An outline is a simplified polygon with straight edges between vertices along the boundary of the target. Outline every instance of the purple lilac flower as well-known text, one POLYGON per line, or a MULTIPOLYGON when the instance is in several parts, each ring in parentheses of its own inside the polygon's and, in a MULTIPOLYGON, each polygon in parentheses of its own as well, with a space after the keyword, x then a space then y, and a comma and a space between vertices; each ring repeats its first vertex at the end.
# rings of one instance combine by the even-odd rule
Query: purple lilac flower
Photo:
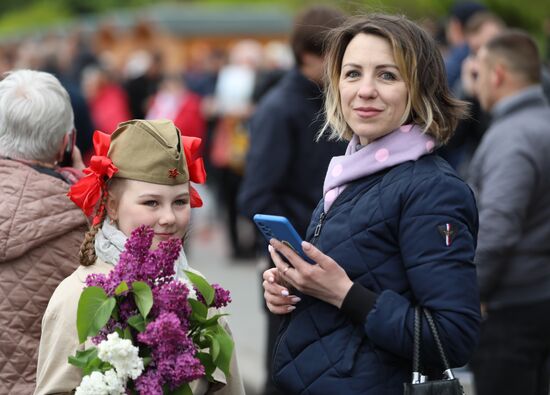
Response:
POLYGON ((154 304, 151 313, 151 317, 158 317, 161 312, 172 312, 176 314, 187 331, 188 319, 191 313, 191 307, 188 301, 188 297, 189 291, 187 287, 184 283, 177 281, 172 281, 153 288, 153 296, 154 304))
POLYGON ((154 232, 152 228, 145 226, 141 226, 132 232, 125 245, 125 249, 120 256, 119 261, 115 267, 107 276, 103 274, 90 274, 85 282, 89 286, 95 285, 103 288, 108 295, 112 296, 116 288, 122 281, 126 281, 129 285, 136 281, 142 281, 152 287, 156 284, 160 284, 168 282, 172 280, 174 275, 174 264, 180 254, 181 246, 181 241, 175 238, 159 243, 158 249, 154 251, 150 251, 154 232))
POLYGON ((214 304, 215 308, 219 308, 227 306, 232 300, 230 295, 230 291, 223 288, 218 284, 211 284, 215 291, 214 304))
POLYGON ((181 240, 174 238, 160 242, 157 249, 151 253, 152 258, 156 260, 158 270, 155 276, 157 283, 167 282, 172 281, 175 274, 175 266, 174 264, 178 258, 181 250, 181 240))
POLYGON ((150 346, 154 350, 160 350, 162 354, 171 354, 175 352, 188 342, 187 334, 176 314, 169 312, 171 313, 161 313, 157 319, 147 325, 146 330, 138 335, 138 340, 143 343, 150 346))
POLYGON ((91 338, 91 340, 94 345, 98 345, 102 341, 107 339, 107 335, 111 334, 112 333, 117 329, 123 329, 123 325, 119 322, 116 321, 112 318, 110 318, 106 325, 101 329, 97 335, 91 338))
POLYGON ((160 374, 154 369, 148 368, 145 373, 138 377, 135 383, 135 387, 140 395, 163 395, 162 383, 160 374))
POLYGON ((158 373, 161 375, 163 384, 168 383, 171 388, 176 388, 182 384, 204 376, 205 372, 204 368, 201 363, 195 356, 197 351, 193 342, 187 335, 187 330, 175 313, 168 313, 162 312, 156 320, 147 325, 145 332, 138 334, 138 340, 143 343, 150 346, 152 351, 152 355, 155 362, 158 373))
POLYGON ((154 235, 154 230, 150 227, 143 225, 134 230, 131 235, 127 240, 125 244, 125 252, 134 257, 140 261, 142 261, 148 256, 154 235))
POLYGON ((172 390, 184 384, 200 378, 205 375, 205 369, 200 360, 194 357, 194 353, 189 352, 187 353, 166 356, 158 361, 157 366, 158 371, 169 385, 172 390))
MULTIPOLYGON (((214 297, 212 304, 215 308, 220 308, 228 305, 232 301, 230 295, 230 291, 224 289, 218 284, 213 284, 211 285, 215 292, 214 297)), ((203 296, 198 289, 194 287, 197 296, 197 300, 206 305, 206 301, 203 296)))
POLYGON ((127 322, 128 318, 129 318, 139 313, 139 312, 135 303, 134 299, 130 297, 126 297, 128 298, 123 298, 119 303, 119 317, 121 322, 127 322))
POLYGON ((110 293, 109 290, 111 289, 110 284, 110 282, 106 275, 102 273, 95 273, 88 275, 85 282, 87 287, 94 286, 100 287, 104 289, 108 295, 110 293))

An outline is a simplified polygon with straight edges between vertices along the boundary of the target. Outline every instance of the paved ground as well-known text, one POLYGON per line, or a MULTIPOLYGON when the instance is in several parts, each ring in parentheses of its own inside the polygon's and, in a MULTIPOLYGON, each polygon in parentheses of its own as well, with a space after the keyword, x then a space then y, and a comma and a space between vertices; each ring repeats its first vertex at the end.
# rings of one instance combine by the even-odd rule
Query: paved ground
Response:
POLYGON ((195 235, 191 244, 192 248, 189 254, 189 261, 192 266, 203 273, 211 283, 218 283, 227 289, 231 290, 232 302, 228 308, 230 325, 236 342, 237 357, 247 390, 247 395, 259 395, 265 376, 265 371, 263 363, 265 352, 264 346, 265 338, 265 314, 262 308, 262 298, 259 279, 261 274, 254 260, 238 261, 229 259, 227 242, 220 226, 214 226, 207 234, 204 230, 195 235))
MULTIPOLYGON (((201 271, 211 283, 219 283, 226 288, 231 290, 233 301, 229 308, 230 315, 229 319, 236 343, 237 354, 248 395, 259 395, 265 378, 264 360, 265 356, 265 314, 262 306, 263 302, 260 286, 260 266, 253 260, 233 260, 229 258, 228 242, 222 227, 219 223, 214 223, 207 227, 200 225, 197 220, 190 245, 189 261, 193 267, 201 271)), ((471 388, 471 375, 466 371, 458 371, 457 374, 465 387, 466 395, 474 395, 471 388)))

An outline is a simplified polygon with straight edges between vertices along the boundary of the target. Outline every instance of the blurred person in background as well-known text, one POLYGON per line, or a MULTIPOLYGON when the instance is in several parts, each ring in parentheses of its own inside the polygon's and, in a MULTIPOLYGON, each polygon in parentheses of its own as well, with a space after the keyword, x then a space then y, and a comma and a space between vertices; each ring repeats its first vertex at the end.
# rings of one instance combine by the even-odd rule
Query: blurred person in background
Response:
POLYGON ((123 122, 131 118, 130 113, 128 99, 126 93, 121 86, 102 65, 96 64, 85 68, 82 74, 82 89, 90 109, 92 120, 96 128, 106 133, 110 133, 116 129, 119 123, 123 122))
POLYGON ((81 89, 80 84, 75 82, 70 73, 73 67, 74 55, 70 50, 71 40, 66 37, 59 37, 48 45, 41 45, 42 58, 37 69, 50 73, 56 77, 67 91, 69 95, 74 114, 74 120, 75 128, 78 132, 76 136, 76 144, 83 156, 89 158, 93 146, 92 137, 94 126, 91 117, 90 111, 81 89))
POLYGON ((474 92, 475 73, 472 67, 475 62, 475 55, 480 47, 490 39, 506 28, 505 23, 496 15, 488 11, 481 10, 470 17, 464 28, 464 36, 469 49, 469 54, 462 63, 460 76, 452 87, 457 97, 470 103, 470 117, 460 120, 454 134, 449 142, 438 150, 439 154, 447 160, 462 177, 466 176, 471 159, 481 139, 489 124, 489 115, 482 110, 474 92))
MULTIPOLYGON (((490 114, 482 109, 476 95, 475 89, 477 73, 476 68, 476 55, 480 48, 497 35, 506 30, 506 23, 497 15, 488 11, 481 11, 474 14, 468 21, 464 29, 466 40, 470 49, 470 54, 462 63, 460 79, 455 84, 454 91, 457 97, 470 103, 470 116, 466 119, 460 121, 450 142, 438 151, 441 155, 450 161, 460 175, 466 177, 471 159, 490 123, 490 114)), ((550 101, 550 74, 545 66, 541 62, 541 73, 542 85, 546 98, 550 101)))
POLYGON ((288 70, 294 66, 294 60, 292 50, 288 44, 276 41, 271 41, 265 45, 262 66, 260 70, 258 71, 252 95, 252 100, 254 104, 258 104, 262 97, 274 86, 278 83, 281 78, 285 75, 288 70))
MULTIPOLYGON (((473 1, 466 1, 458 0, 452 6, 450 12, 450 16, 447 24, 446 33, 449 49, 444 58, 448 84, 456 97, 468 101, 472 104, 474 114, 480 114, 479 106, 476 113, 475 102, 460 94, 462 65, 471 52, 468 44, 466 30, 468 24, 472 18, 486 10, 485 6, 473 1)), ((460 120, 453 135, 448 143, 438 149, 438 153, 461 175, 465 173, 464 168, 471 156, 472 151, 469 147, 471 136, 478 140, 485 129, 486 123, 483 125, 479 125, 479 115, 476 119, 471 117, 460 120)))
POLYGON ((157 92, 159 84, 162 78, 161 74, 163 59, 161 53, 150 53, 144 50, 140 50, 133 53, 126 64, 124 75, 125 79, 123 85, 127 95, 129 103, 129 110, 133 119, 141 119, 145 118, 146 112, 150 105, 150 101, 153 95, 157 92))
POLYGON ((249 140, 247 125, 253 110, 252 96, 258 70, 261 66, 263 50, 261 44, 254 40, 248 39, 239 41, 231 48, 229 56, 229 63, 220 69, 216 85, 215 98, 216 110, 219 118, 211 145, 210 159, 213 166, 217 167, 219 176, 218 194, 226 215, 225 221, 230 243, 231 257, 238 259, 246 259, 253 257, 254 237, 244 238, 248 234, 253 234, 252 225, 248 220, 241 217, 237 210, 237 196, 244 170, 246 154, 249 146, 249 140))
MULTIPOLYGON (((0 394, 31 394, 34 390, 41 320, 49 299, 57 285, 76 268, 75 260, 87 226, 86 218, 67 197, 68 177, 57 165, 66 154, 71 154, 74 142, 73 112, 68 94, 55 77, 49 73, 27 70, 20 70, 8 74, 0 83, 0 276, 0 384, 0 394)), ((83 167, 76 149, 73 156, 76 166, 83 167)))
POLYGON ((469 53, 469 49, 465 34, 465 27, 469 19, 478 12, 484 11, 486 7, 478 2, 466 0, 456 0, 451 8, 449 19, 447 23, 446 34, 447 40, 450 48, 444 59, 448 84, 452 90, 460 77, 462 63, 469 53))
MULTIPOLYGON (((323 106, 322 85, 325 50, 323 46, 326 33, 343 22, 346 16, 339 10, 322 6, 317 6, 302 11, 295 19, 290 41, 296 66, 286 73, 278 84, 269 91, 258 104, 249 126, 251 141, 247 158, 245 174, 239 195, 239 205, 241 213, 251 218, 257 213, 280 215, 286 216, 303 237, 315 206, 322 195, 323 180, 327 166, 333 156, 341 154, 345 151, 345 145, 323 139, 316 143, 315 137, 325 122, 321 115, 323 106)), ((268 329, 266 361, 268 376, 264 391, 265 395, 282 394, 274 385, 271 379, 271 364, 273 347, 280 322, 279 316, 268 313, 268 329)))
POLYGON ((163 78, 158 91, 152 98, 147 112, 146 119, 168 119, 173 121, 176 126, 184 136, 197 137, 203 140, 205 136, 206 123, 201 108, 201 98, 197 95, 188 89, 182 76, 175 74, 169 74, 163 78))
MULTIPOLYGON (((458 91, 460 95, 471 98, 476 96, 475 88, 476 76, 477 76, 475 66, 477 62, 475 56, 481 47, 499 34, 505 31, 507 27, 503 20, 495 14, 488 12, 480 12, 472 17, 466 27, 466 35, 471 54, 463 63, 461 74, 461 82, 458 91)), ((541 59, 541 82, 543 90, 547 100, 550 100, 550 73, 548 67, 541 59)))
POLYGON ((204 162, 209 176, 207 182, 208 186, 216 188, 219 183, 220 175, 218 170, 211 162, 211 148, 212 142, 220 116, 216 104, 215 94, 217 81, 219 73, 227 61, 225 52, 218 48, 208 48, 201 52, 202 57, 195 59, 192 69, 184 71, 184 78, 189 89, 201 97, 201 111, 205 117, 206 125, 205 139, 203 141, 204 162))
POLYGON ((523 31, 511 30, 494 37, 477 52, 477 76, 475 89, 482 109, 491 113, 491 125, 483 137, 470 165, 469 182, 476 193, 480 220, 476 261, 482 307, 484 314, 480 343, 472 362, 477 395, 507 394, 546 395, 549 391, 550 321, 550 251, 547 244, 550 239, 550 180, 548 173, 550 167, 550 108, 544 96, 541 85, 540 59, 535 41, 523 31))

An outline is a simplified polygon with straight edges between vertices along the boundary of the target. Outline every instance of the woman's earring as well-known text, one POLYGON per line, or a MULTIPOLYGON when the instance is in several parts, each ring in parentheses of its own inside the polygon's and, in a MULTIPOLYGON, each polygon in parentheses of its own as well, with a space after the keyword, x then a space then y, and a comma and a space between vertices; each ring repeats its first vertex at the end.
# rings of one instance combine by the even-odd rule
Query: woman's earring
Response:
POLYGON ((113 219, 109 217, 109 223, 110 225, 114 225, 115 224, 115 220, 113 220, 113 219))

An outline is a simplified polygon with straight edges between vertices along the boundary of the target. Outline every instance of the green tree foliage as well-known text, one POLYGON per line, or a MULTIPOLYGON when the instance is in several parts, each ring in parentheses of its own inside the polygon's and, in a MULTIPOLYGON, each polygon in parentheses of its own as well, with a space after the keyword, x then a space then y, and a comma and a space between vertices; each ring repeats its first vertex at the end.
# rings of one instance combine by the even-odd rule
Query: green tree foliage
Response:
MULTIPOLYGON (((310 5, 322 3, 340 7, 352 13, 377 11, 395 13, 403 13, 414 19, 431 18, 445 18, 454 0, 312 0, 304 0, 299 2, 292 0, 192 0, 70 0, 0 0, 0 34, 39 27, 79 16, 101 13, 118 8, 132 8, 164 2, 183 4, 205 5, 212 9, 216 4, 226 6, 230 5, 241 6, 245 3, 260 5, 268 5, 280 7, 292 11, 310 5)), ((549 16, 548 0, 528 0, 520 2, 515 2, 508 0, 482 0, 490 9, 502 17, 509 25, 524 28, 540 38, 544 18, 549 16)))

